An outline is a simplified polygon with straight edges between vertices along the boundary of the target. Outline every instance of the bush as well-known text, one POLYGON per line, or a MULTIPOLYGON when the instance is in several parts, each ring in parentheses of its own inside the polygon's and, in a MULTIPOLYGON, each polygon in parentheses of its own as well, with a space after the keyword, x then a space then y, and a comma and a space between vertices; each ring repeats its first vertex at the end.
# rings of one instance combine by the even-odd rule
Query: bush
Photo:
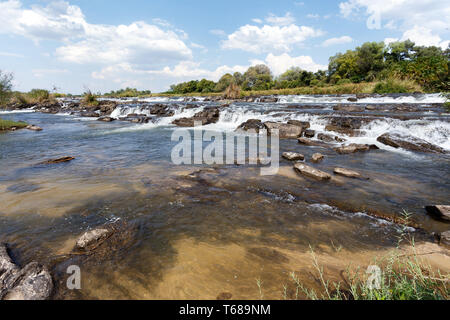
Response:
POLYGON ((235 83, 231 83, 225 91, 224 96, 225 99, 239 99, 241 96, 241 91, 240 87, 236 84, 235 83))
POLYGON ((10 129, 14 127, 17 128, 23 128, 27 126, 28 124, 24 122, 17 122, 9 120, 5 120, 0 118, 0 131, 10 130, 10 129))
POLYGON ((28 97, 31 99, 32 103, 40 103, 50 99, 50 94, 48 90, 42 89, 33 89, 28 93, 28 97))
POLYGON ((94 94, 88 89, 84 94, 84 96, 82 102, 84 104, 90 106, 97 106, 99 105, 99 101, 97 100, 97 96, 94 94))
POLYGON ((375 89, 374 87, 373 93, 381 94, 398 93, 423 92, 422 88, 418 84, 413 81, 408 79, 389 78, 376 84, 375 89))

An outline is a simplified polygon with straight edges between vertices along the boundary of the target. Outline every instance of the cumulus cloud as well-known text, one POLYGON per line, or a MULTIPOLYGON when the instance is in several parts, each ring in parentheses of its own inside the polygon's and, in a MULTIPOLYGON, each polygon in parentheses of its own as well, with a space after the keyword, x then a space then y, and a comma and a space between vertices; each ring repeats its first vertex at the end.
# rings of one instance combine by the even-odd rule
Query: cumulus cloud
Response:
POLYGON ((449 45, 450 41, 446 40, 447 41, 442 40, 440 36, 432 33, 432 30, 425 27, 419 26, 414 26, 413 28, 405 32, 402 37, 401 41, 410 40, 416 43, 416 45, 423 46, 435 46, 440 47, 445 50, 449 45))
POLYGON ((450 25, 450 6, 444 4, 442 0, 353 0, 350 0, 340 3, 340 12, 346 17, 361 13, 361 11, 367 16, 376 14, 383 21, 388 22, 383 26, 392 29, 396 27, 400 30, 404 32, 411 29, 415 26, 420 26, 432 30, 434 33, 447 32, 450 25))
POLYGON ((303 56, 291 57, 289 54, 285 53, 277 56, 271 53, 266 57, 265 62, 276 76, 282 74, 287 70, 292 67, 300 67, 301 69, 313 72, 317 72, 319 70, 324 70, 328 68, 328 66, 317 64, 313 60, 310 56, 303 56))
POLYGON ((327 47, 335 45, 344 44, 353 42, 353 39, 349 36, 341 36, 343 37, 338 37, 332 38, 325 40, 322 44, 322 46, 327 47))
POLYGON ((19 0, 9 0, 0 3, 0 19, 2 23, 1 33, 20 35, 31 39, 36 42, 49 39, 61 41, 64 45, 56 49, 56 57, 62 61, 78 63, 88 63, 107 64, 123 62, 138 64, 155 64, 188 59, 192 58, 192 52, 182 40, 185 36, 181 30, 162 30, 161 25, 168 27, 168 23, 163 20, 156 21, 160 26, 150 25, 144 22, 135 22, 129 25, 107 25, 91 24, 87 22, 80 8, 63 1, 50 2, 46 7, 35 5, 28 9, 24 8, 19 0))
POLYGON ((290 52, 294 45, 298 45, 305 41, 306 39, 319 36, 323 34, 323 32, 310 27, 291 24, 287 26, 277 26, 265 25, 261 27, 257 26, 249 25, 242 26, 236 31, 228 36, 226 40, 223 41, 221 45, 223 49, 238 49, 253 53, 274 52, 290 52))

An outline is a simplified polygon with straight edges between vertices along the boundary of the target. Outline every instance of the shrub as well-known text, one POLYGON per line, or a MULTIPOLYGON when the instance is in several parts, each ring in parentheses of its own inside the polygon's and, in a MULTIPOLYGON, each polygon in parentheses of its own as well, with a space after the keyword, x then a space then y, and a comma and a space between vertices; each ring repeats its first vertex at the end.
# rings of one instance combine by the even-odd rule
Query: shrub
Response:
POLYGON ((88 89, 84 94, 84 96, 82 102, 83 104, 91 106, 97 106, 99 105, 99 101, 97 100, 97 96, 94 94, 88 89))
POLYGON ((9 99, 11 95, 11 94, 13 75, 9 73, 5 73, 0 70, 0 105, 6 103, 9 99))
POLYGON ((27 94, 30 99, 32 103, 40 103, 50 99, 50 94, 48 90, 42 89, 33 89, 27 94))
POLYGON ((375 89, 374 87, 373 93, 381 94, 396 93, 423 92, 422 88, 417 83, 412 80, 406 79, 402 79, 391 77, 376 84, 375 89))

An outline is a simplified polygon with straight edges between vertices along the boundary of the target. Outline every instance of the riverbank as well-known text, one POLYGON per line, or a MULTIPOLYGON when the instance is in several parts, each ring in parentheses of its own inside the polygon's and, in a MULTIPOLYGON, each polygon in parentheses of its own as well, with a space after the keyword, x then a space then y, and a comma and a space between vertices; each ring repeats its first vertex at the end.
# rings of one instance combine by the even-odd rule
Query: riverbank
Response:
POLYGON ((0 118, 0 133, 3 131, 14 131, 20 129, 26 128, 28 125, 27 123, 23 122, 18 122, 10 120, 5 120, 0 118))

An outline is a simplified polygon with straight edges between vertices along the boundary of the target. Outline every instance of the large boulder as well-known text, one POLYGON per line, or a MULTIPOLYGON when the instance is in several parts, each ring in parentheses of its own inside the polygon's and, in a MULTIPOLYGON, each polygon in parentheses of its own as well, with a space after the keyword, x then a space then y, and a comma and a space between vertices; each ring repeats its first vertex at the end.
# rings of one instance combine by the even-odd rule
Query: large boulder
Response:
POLYGON ((443 154, 447 152, 440 147, 430 143, 424 140, 411 136, 405 135, 398 133, 386 133, 381 136, 377 138, 377 141, 386 145, 396 148, 402 148, 406 150, 421 152, 432 153, 439 153, 443 154))
POLYGON ((304 130, 304 127, 300 125, 288 124, 281 123, 277 122, 266 122, 264 123, 268 131, 268 135, 273 135, 275 130, 278 130, 279 136, 279 138, 284 139, 294 139, 299 138, 304 130))
POLYGON ((330 120, 329 124, 324 128, 328 131, 332 131, 342 133, 351 136, 358 136, 360 133, 359 129, 365 124, 371 121, 371 119, 356 117, 335 117, 330 120))
POLYGON ((265 130, 266 128, 262 121, 257 119, 250 119, 240 125, 239 126, 236 130, 237 131, 247 131, 252 130, 258 133, 259 133, 260 130, 265 130))
POLYGON ((174 111, 170 109, 171 108, 167 105, 159 104, 155 104, 150 107, 150 114, 162 117, 170 117, 174 115, 174 111))
POLYGON ((331 179, 331 175, 327 173, 322 171, 306 165, 302 163, 296 163, 294 166, 295 171, 296 171, 301 174, 318 180, 327 180, 331 179))
POLYGON ((0 299, 7 300, 45 300, 49 298, 53 290, 53 283, 52 278, 47 268, 35 262, 31 262, 22 269, 19 268, 12 260, 8 254, 6 245, 2 244, 0 246, 0 299))
POLYGON ((450 221, 450 205, 434 205, 432 206, 426 206, 425 208, 427 212, 431 215, 439 218, 445 220, 450 221))
POLYGON ((206 125, 215 123, 219 122, 220 112, 219 108, 215 107, 209 107, 191 117, 192 118, 183 118, 177 119, 172 122, 172 124, 182 127, 194 127, 196 123, 203 125, 206 125))

